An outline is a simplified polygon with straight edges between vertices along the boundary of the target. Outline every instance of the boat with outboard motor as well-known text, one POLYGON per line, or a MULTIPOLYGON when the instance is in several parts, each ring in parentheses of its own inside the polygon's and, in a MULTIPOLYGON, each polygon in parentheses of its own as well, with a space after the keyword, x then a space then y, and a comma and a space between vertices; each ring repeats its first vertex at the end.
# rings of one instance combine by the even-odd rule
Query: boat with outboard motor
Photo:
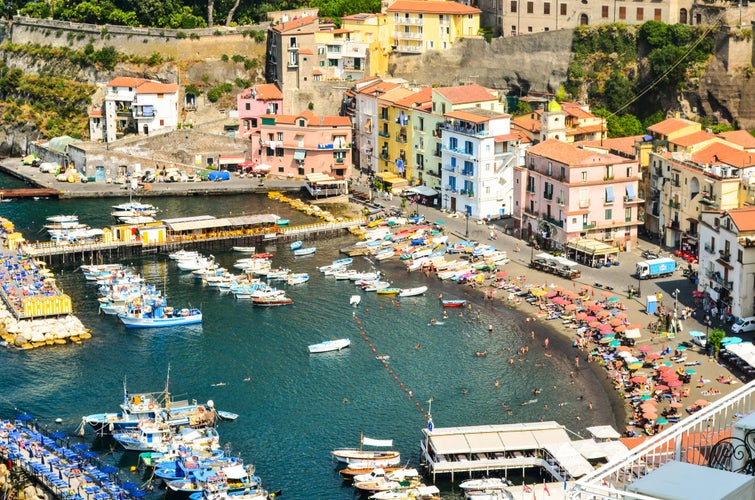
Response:
POLYGON ((368 438, 361 435, 360 448, 345 448, 337 449, 331 452, 332 456, 340 462, 348 464, 358 462, 364 467, 370 466, 374 467, 386 465, 395 465, 400 463, 401 459, 400 452, 391 450, 387 451, 371 450, 365 450, 363 446, 380 447, 385 447, 389 448, 393 446, 393 440, 380 440, 368 438))

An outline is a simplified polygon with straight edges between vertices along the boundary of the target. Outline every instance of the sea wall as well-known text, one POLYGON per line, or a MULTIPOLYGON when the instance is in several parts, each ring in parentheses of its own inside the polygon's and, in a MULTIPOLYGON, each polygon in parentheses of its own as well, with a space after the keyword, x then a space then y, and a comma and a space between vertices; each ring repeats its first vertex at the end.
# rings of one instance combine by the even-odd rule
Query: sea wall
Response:
POLYGON ((10 41, 15 44, 35 44, 82 49, 90 42, 96 50, 109 46, 114 46, 121 52, 148 57, 156 52, 177 59, 195 59, 218 58, 223 54, 232 55, 264 52, 265 42, 258 43, 244 33, 251 30, 266 31, 269 23, 239 27, 221 27, 187 30, 162 29, 111 25, 99 25, 15 16, 10 24, 10 41))

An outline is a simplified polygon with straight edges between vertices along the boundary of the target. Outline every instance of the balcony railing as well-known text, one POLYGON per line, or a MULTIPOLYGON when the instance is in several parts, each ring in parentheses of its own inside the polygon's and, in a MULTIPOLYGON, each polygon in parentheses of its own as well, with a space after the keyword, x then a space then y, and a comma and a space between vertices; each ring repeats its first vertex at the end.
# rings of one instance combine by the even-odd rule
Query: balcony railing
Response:
POLYGON ((443 166, 443 170, 447 172, 454 173, 456 172, 456 167, 452 165, 448 164, 443 166))
POLYGON ((558 205, 563 206, 565 204, 565 200, 562 198, 557 198, 557 200, 556 200, 558 205))
POLYGON ((723 250, 719 250, 719 260, 729 263, 731 257, 731 253, 723 250))
POLYGON ((389 154, 387 153, 380 153, 379 157, 380 157, 381 160, 389 160, 389 154))
POLYGON ((563 227, 563 221, 561 220, 556 220, 555 218, 551 217, 545 217, 544 220, 549 223, 558 227, 564 228, 563 227))
POLYGON ((579 208, 589 208, 590 206, 590 201, 588 200, 580 200, 579 203, 579 208))
POLYGON ((406 143, 407 141, 407 136, 402 134, 397 134, 396 137, 396 142, 401 143, 406 143))
POLYGON ((583 224, 583 228, 584 230, 595 229, 596 227, 596 223, 592 222, 594 223, 587 224, 583 224))
POLYGON ((377 134, 381 137, 386 138, 390 138, 390 134, 387 132, 380 132, 377 134))
POLYGON ((711 254, 715 254, 715 248, 708 244, 706 244, 705 243, 704 248, 707 252, 711 254))
POLYGON ((524 208, 523 212, 534 217, 536 217, 539 215, 537 211, 529 208, 524 208))
POLYGON ((672 200, 668 202, 670 203, 669 204, 672 209, 679 209, 680 207, 680 203, 672 200))

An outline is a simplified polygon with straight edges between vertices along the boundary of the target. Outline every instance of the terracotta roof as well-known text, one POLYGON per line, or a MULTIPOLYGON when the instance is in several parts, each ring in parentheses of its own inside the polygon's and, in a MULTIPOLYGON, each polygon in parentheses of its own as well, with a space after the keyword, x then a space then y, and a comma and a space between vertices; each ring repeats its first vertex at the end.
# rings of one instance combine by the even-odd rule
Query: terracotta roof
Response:
POLYGON ((358 13, 352 15, 344 16, 340 19, 345 20, 350 20, 361 21, 369 18, 376 17, 380 14, 370 13, 358 13))
POLYGON ((307 16, 301 18, 286 22, 278 25, 273 28, 276 32, 283 33, 290 31, 296 30, 304 26, 311 24, 318 24, 318 16, 307 16))
POLYGON ((604 139, 602 140, 581 141, 577 144, 587 147, 592 147, 608 151, 613 150, 618 151, 624 154, 634 156, 635 154, 634 147, 635 143, 642 141, 644 135, 638 135, 634 136, 604 139))
POLYGON ((572 102, 562 102, 561 105, 563 111, 570 115, 580 119, 595 118, 595 115, 584 109, 583 109, 582 105, 572 102))
POLYGON ((545 157, 570 166, 574 165, 595 166, 605 165, 607 163, 624 163, 626 160, 615 155, 604 153, 598 153, 594 151, 580 148, 573 144, 566 143, 555 139, 551 139, 530 147, 527 151, 528 154, 533 154, 538 156, 545 157))
POLYGON ((698 123, 687 120, 673 118, 669 118, 649 127, 648 126, 648 131, 659 134, 666 135, 685 128, 695 124, 700 126, 698 123))
POLYGON ((465 104, 469 103, 495 100, 498 98, 488 89, 476 84, 452 87, 444 87, 433 89, 439 94, 445 98, 453 104, 465 104))
POLYGON ((338 126, 342 126, 351 127, 351 121, 349 117, 345 116, 330 115, 321 117, 320 125, 325 126, 329 126, 333 127, 338 126))
POLYGON ((275 84, 262 84, 258 85, 255 85, 254 88, 257 94, 257 100, 265 101, 270 100, 282 100, 283 98, 282 92, 280 90, 275 84))
POLYGON ((431 105, 432 97, 432 87, 427 86, 420 90, 395 102, 396 105, 408 108, 413 108, 422 107, 422 105, 429 102, 431 105))
POLYGON ((312 73, 314 75, 319 76, 323 74, 321 70, 317 69, 314 69, 312 73))
POLYGON ((497 142, 507 142, 516 140, 520 140, 521 136, 521 134, 517 133, 510 133, 508 134, 500 135, 494 137, 494 141, 497 142))
POLYGON ((755 231, 755 207, 744 207, 728 211, 728 214, 740 232, 746 232, 755 231))
POLYGON ((592 133, 601 132, 607 129, 606 125, 600 124, 590 125, 578 126, 575 128, 571 128, 567 129, 567 134, 572 135, 592 133))
POLYGON ((414 94, 414 92, 406 88, 401 87, 397 87, 383 94, 378 97, 378 103, 387 104, 395 104, 399 101, 414 94))
POLYGON ((716 136, 706 131, 701 130, 699 131, 685 135, 669 141, 670 142, 684 147, 688 147, 716 138, 716 136))
POLYGON ((136 89, 136 94, 153 94, 176 93, 178 90, 178 84, 172 83, 163 83, 151 81, 147 81, 139 85, 136 89))
POLYGON ((541 123, 539 119, 534 119, 530 117, 530 114, 514 117, 511 122, 512 126, 518 127, 528 132, 539 132, 541 128, 541 123))
POLYGON ((132 87, 134 88, 147 81, 147 80, 142 78, 124 77, 116 77, 107 84, 108 87, 132 87))
POLYGON ((102 117, 103 115, 103 113, 101 109, 94 109, 89 112, 89 117, 102 117))
POLYGON ((359 93, 369 95, 382 95, 387 92, 400 86, 399 84, 391 82, 387 82, 380 80, 376 82, 368 85, 357 91, 359 93))
POLYGON ((310 48, 303 48, 298 51, 300 55, 314 55, 314 53, 312 49, 310 48))
POLYGON ((451 1, 433 1, 411 0, 397 0, 385 10, 388 12, 399 12, 422 13, 453 14, 469 14, 482 13, 479 9, 451 1))
POLYGON ((734 130, 736 131, 723 132, 718 134, 718 136, 728 141, 747 149, 755 148, 755 138, 750 133, 745 130, 734 130))
POLYGON ((695 163, 702 164, 711 164, 715 165, 724 163, 737 168, 745 168, 755 165, 755 154, 746 151, 740 150, 728 145, 720 143, 714 143, 693 154, 692 159, 695 163))

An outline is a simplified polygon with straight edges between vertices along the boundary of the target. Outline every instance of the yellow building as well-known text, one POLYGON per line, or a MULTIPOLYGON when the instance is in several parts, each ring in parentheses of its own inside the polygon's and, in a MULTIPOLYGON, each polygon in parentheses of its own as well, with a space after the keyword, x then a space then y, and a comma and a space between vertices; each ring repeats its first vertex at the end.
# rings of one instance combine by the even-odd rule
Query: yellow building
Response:
POLYGON ((386 25, 389 32, 393 51, 398 53, 417 54, 432 50, 445 50, 449 48, 455 43, 465 38, 478 38, 480 25, 480 9, 452 1, 410 0, 396 0, 385 9, 387 20, 386 25))
POLYGON ((378 151, 378 176, 395 186, 407 184, 413 177, 413 166, 411 160, 412 131, 410 114, 406 108, 398 103, 411 96, 416 92, 403 87, 398 87, 378 97, 378 151))
POLYGON ((342 17, 341 28, 349 32, 349 37, 353 38, 355 42, 367 44, 369 76, 377 75, 384 76, 387 72, 390 50, 390 34, 387 28, 387 15, 379 13, 361 13, 342 17))

